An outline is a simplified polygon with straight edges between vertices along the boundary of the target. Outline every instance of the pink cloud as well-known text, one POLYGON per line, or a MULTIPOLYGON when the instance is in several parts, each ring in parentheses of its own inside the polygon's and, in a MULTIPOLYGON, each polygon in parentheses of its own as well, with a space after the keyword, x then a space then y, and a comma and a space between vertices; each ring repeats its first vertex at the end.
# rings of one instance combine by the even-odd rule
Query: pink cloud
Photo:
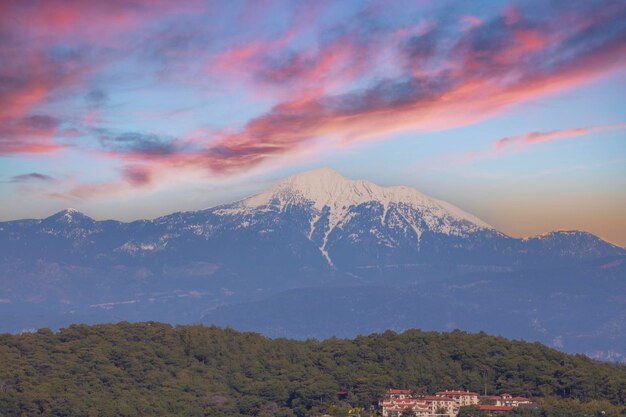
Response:
POLYGON ((31 116, 27 117, 9 119, 5 118, 2 124, 0 124, 0 156, 20 153, 25 154, 38 154, 55 152, 65 148, 65 145, 54 143, 51 139, 56 135, 62 133, 58 126, 58 120, 45 116, 31 116))
POLYGON ((316 20, 323 2, 305 2, 292 13, 290 25, 280 34, 267 38, 253 38, 228 47, 219 52, 209 59, 205 71, 211 77, 240 86, 244 84, 258 96, 284 100, 304 99, 330 93, 348 85, 363 75, 371 71, 373 60, 389 45, 362 42, 359 34, 348 31, 328 40, 298 45, 298 40, 314 28, 316 20))
POLYGON ((42 0, 31 2, 16 2, 6 9, 6 21, 12 23, 15 27, 22 28, 23 36, 30 38, 30 42, 42 42, 49 45, 62 40, 67 40, 94 45, 119 47, 118 37, 131 31, 138 31, 156 19, 160 19, 167 14, 182 14, 199 12, 205 7, 201 1, 192 0, 183 2, 173 2, 165 0, 113 0, 105 2, 77 2, 69 0, 62 0, 53 2, 42 0))
POLYGON ((505 21, 507 25, 513 25, 517 23, 521 20, 521 15, 520 10, 513 6, 507 6, 503 11, 504 22, 505 21))
POLYGON ((463 30, 467 30, 467 29, 472 27, 481 25, 483 22, 481 18, 471 15, 464 15, 466 16, 461 16, 460 21, 462 23, 466 26, 463 30))
MULTIPOLYGON (((248 39, 239 43, 226 48, 214 55, 208 62, 206 68, 209 75, 237 80, 241 80, 246 75, 262 69, 263 65, 260 61, 275 52, 284 50, 295 40, 297 36, 308 29, 314 21, 318 12, 318 8, 321 2, 305 2, 294 9, 289 27, 277 36, 266 38, 257 38, 253 40, 248 39)), ((256 20, 263 9, 263 2, 251 3, 245 7, 241 17, 249 25, 248 21, 253 14, 256 20)))
POLYGON ((391 97, 385 98, 384 86, 359 95, 339 98, 318 97, 304 101, 287 102, 279 104, 266 114, 251 121, 241 131, 226 135, 212 143, 212 149, 198 157, 212 169, 217 171, 242 169, 261 163, 269 158, 296 150, 315 138, 329 137, 352 141, 384 137, 392 133, 416 130, 440 130, 469 124, 494 115, 512 105, 589 81, 615 68, 614 55, 626 52, 624 44, 618 44, 606 50, 594 52, 569 67, 553 73, 535 75, 530 68, 523 82, 511 85, 497 83, 499 75, 487 73, 482 76, 442 86, 438 83, 412 86, 391 85, 391 97))
MULTIPOLYGON (((520 135, 500 138, 495 140, 490 148, 486 149, 469 152, 463 154, 447 156, 445 159, 446 163, 459 164, 468 163, 477 160, 497 157, 509 149, 522 150, 527 147, 541 143, 585 136, 597 132, 626 129, 626 123, 620 124, 603 125, 599 126, 559 129, 541 132, 531 132, 520 135)), ((440 165, 442 161, 437 161, 432 167, 440 165)))
POLYGON ((533 144, 570 138, 587 135, 591 133, 609 130, 622 129, 626 129, 626 123, 619 124, 599 126, 563 129, 543 132, 532 132, 516 136, 497 139, 494 143, 494 148, 499 151, 505 148, 512 146, 524 147, 533 144))
MULTIPOLYGON (((108 51, 126 48, 128 33, 139 30, 167 13, 188 13, 198 9, 198 1, 189 1, 182 5, 163 0, 139 0, 98 2, 50 1, 41 0, 33 2, 6 2, 2 4, 1 24, 3 37, 0 45, 0 154, 55 152, 67 146, 53 142, 57 135, 67 136, 67 131, 50 126, 26 126, 29 119, 40 114, 37 108, 53 103, 61 97, 76 93, 85 88, 87 76, 97 72, 109 63, 108 51), (67 54, 60 46, 70 45, 67 54)), ((97 122, 97 113, 91 109, 82 119, 87 128, 97 122)))

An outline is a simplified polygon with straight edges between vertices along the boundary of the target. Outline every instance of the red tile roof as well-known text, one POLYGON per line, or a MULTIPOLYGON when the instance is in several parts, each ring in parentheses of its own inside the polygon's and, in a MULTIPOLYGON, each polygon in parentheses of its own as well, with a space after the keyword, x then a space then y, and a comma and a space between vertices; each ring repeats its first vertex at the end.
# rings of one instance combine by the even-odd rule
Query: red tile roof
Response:
POLYGON ((478 406, 480 410, 489 411, 510 411, 514 408, 513 407, 507 406, 486 405, 480 405, 478 406))
POLYGON ((496 401, 497 400, 501 400, 501 397, 499 396, 481 396, 482 399, 492 400, 496 401))
POLYGON ((422 396, 419 398, 424 400, 431 401, 437 401, 454 402, 454 400, 446 397, 440 396, 422 396))
POLYGON ((395 395, 402 394, 406 395, 411 394, 411 390, 392 389, 389 389, 388 392, 391 395, 395 395))

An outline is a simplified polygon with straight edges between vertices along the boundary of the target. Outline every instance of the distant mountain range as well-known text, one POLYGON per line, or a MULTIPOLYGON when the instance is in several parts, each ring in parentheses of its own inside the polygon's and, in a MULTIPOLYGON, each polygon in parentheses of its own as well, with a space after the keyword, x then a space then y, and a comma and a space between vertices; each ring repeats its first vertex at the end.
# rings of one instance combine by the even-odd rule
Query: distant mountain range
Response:
POLYGON ((71 208, 41 220, 0 222, 0 331, 13 332, 42 327, 56 328, 79 322, 156 320, 174 323, 212 323, 261 332, 271 336, 308 337, 351 336, 389 329, 402 330, 411 327, 433 330, 463 329, 543 342, 568 352, 583 352, 601 359, 623 360, 626 356, 626 251, 591 234, 578 231, 561 231, 526 239, 516 239, 499 232, 485 222, 448 203, 428 197, 409 187, 382 187, 363 180, 349 180, 329 168, 292 175, 262 193, 237 202, 199 211, 176 213, 155 219, 130 222, 97 221, 71 208))

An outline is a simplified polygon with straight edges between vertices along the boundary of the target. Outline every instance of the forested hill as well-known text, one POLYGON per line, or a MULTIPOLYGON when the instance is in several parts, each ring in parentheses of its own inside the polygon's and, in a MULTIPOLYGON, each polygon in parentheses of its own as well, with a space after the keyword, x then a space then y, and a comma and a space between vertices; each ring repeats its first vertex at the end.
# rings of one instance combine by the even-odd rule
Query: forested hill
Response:
POLYGON ((340 416, 343 406, 336 398, 337 391, 349 391, 347 402, 365 407, 377 401, 388 387, 410 388, 427 392, 458 388, 539 397, 573 398, 577 401, 624 405, 626 392, 626 367, 594 361, 585 357, 564 354, 537 343, 528 343, 480 334, 422 332, 414 329, 400 334, 389 332, 359 337, 353 340, 334 339, 301 341, 267 338, 257 334, 204 326, 173 326, 153 322, 132 324, 124 322, 114 325, 75 325, 55 333, 45 329, 33 333, 17 335, 0 334, 0 416, 227 416, 248 415, 269 416, 316 415, 331 411, 340 416))

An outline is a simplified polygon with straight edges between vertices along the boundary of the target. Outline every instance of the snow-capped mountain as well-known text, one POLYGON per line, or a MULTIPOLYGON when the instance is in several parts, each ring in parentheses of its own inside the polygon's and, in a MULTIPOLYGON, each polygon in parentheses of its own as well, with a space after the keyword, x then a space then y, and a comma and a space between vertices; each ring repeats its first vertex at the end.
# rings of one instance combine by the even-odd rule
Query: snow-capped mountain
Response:
POLYGON ((545 316, 577 315, 593 303, 597 316, 580 318, 596 341, 626 322, 617 294, 624 294, 625 250, 584 232, 555 232, 529 239, 517 239, 504 235, 480 219, 448 203, 427 196, 409 187, 382 187, 364 180, 351 180, 328 168, 292 175, 257 195, 229 204, 198 211, 176 213, 151 220, 124 223, 111 220, 97 221, 71 208, 41 220, 23 220, 0 223, 0 332, 43 326, 58 327, 72 322, 151 319, 178 323, 202 320, 264 331, 270 335, 321 336, 408 327, 443 328, 457 322, 462 327, 551 342, 554 337, 571 350, 602 351, 606 346, 584 345, 581 334, 565 334, 566 322, 544 322, 545 316), (353 317, 343 327, 329 324, 324 314, 332 311, 353 317), (294 323, 285 322, 286 317, 299 317, 295 309, 323 309, 294 323), (517 324, 499 322, 505 317, 517 324))
POLYGON ((243 200, 238 205, 242 211, 252 211, 270 207, 283 211, 290 205, 308 206, 313 209, 319 218, 324 210, 328 209, 329 217, 328 225, 330 230, 346 221, 351 208, 367 203, 376 203, 382 205, 383 212, 379 219, 384 226, 390 208, 401 206, 410 207, 414 212, 409 221, 415 229, 424 228, 446 234, 464 234, 482 229, 494 229, 490 225, 470 214, 446 202, 429 197, 412 188, 402 186, 382 187, 365 180, 349 180, 330 168, 323 168, 290 176, 264 192, 243 200), (421 224, 416 223, 421 219, 421 224), (413 218, 419 215, 419 219, 413 218))
POLYGON ((252 216, 256 213, 267 211, 281 213, 286 213, 293 209, 304 211, 309 221, 308 238, 320 244, 319 249, 331 267, 333 263, 328 251, 329 239, 338 228, 342 230, 353 229, 352 223, 365 220, 371 227, 367 230, 354 230, 348 237, 354 243, 362 241, 365 235, 371 235, 381 243, 389 247, 398 247, 403 243, 399 238, 414 240, 416 249, 419 249, 420 238, 424 232, 438 233, 446 235, 465 236, 483 230, 494 230, 491 226, 474 216, 448 203, 428 197, 414 189, 402 186, 392 187, 382 187, 364 180, 348 180, 332 169, 323 168, 294 175, 280 182, 266 191, 214 212, 219 215, 235 215, 252 216))

